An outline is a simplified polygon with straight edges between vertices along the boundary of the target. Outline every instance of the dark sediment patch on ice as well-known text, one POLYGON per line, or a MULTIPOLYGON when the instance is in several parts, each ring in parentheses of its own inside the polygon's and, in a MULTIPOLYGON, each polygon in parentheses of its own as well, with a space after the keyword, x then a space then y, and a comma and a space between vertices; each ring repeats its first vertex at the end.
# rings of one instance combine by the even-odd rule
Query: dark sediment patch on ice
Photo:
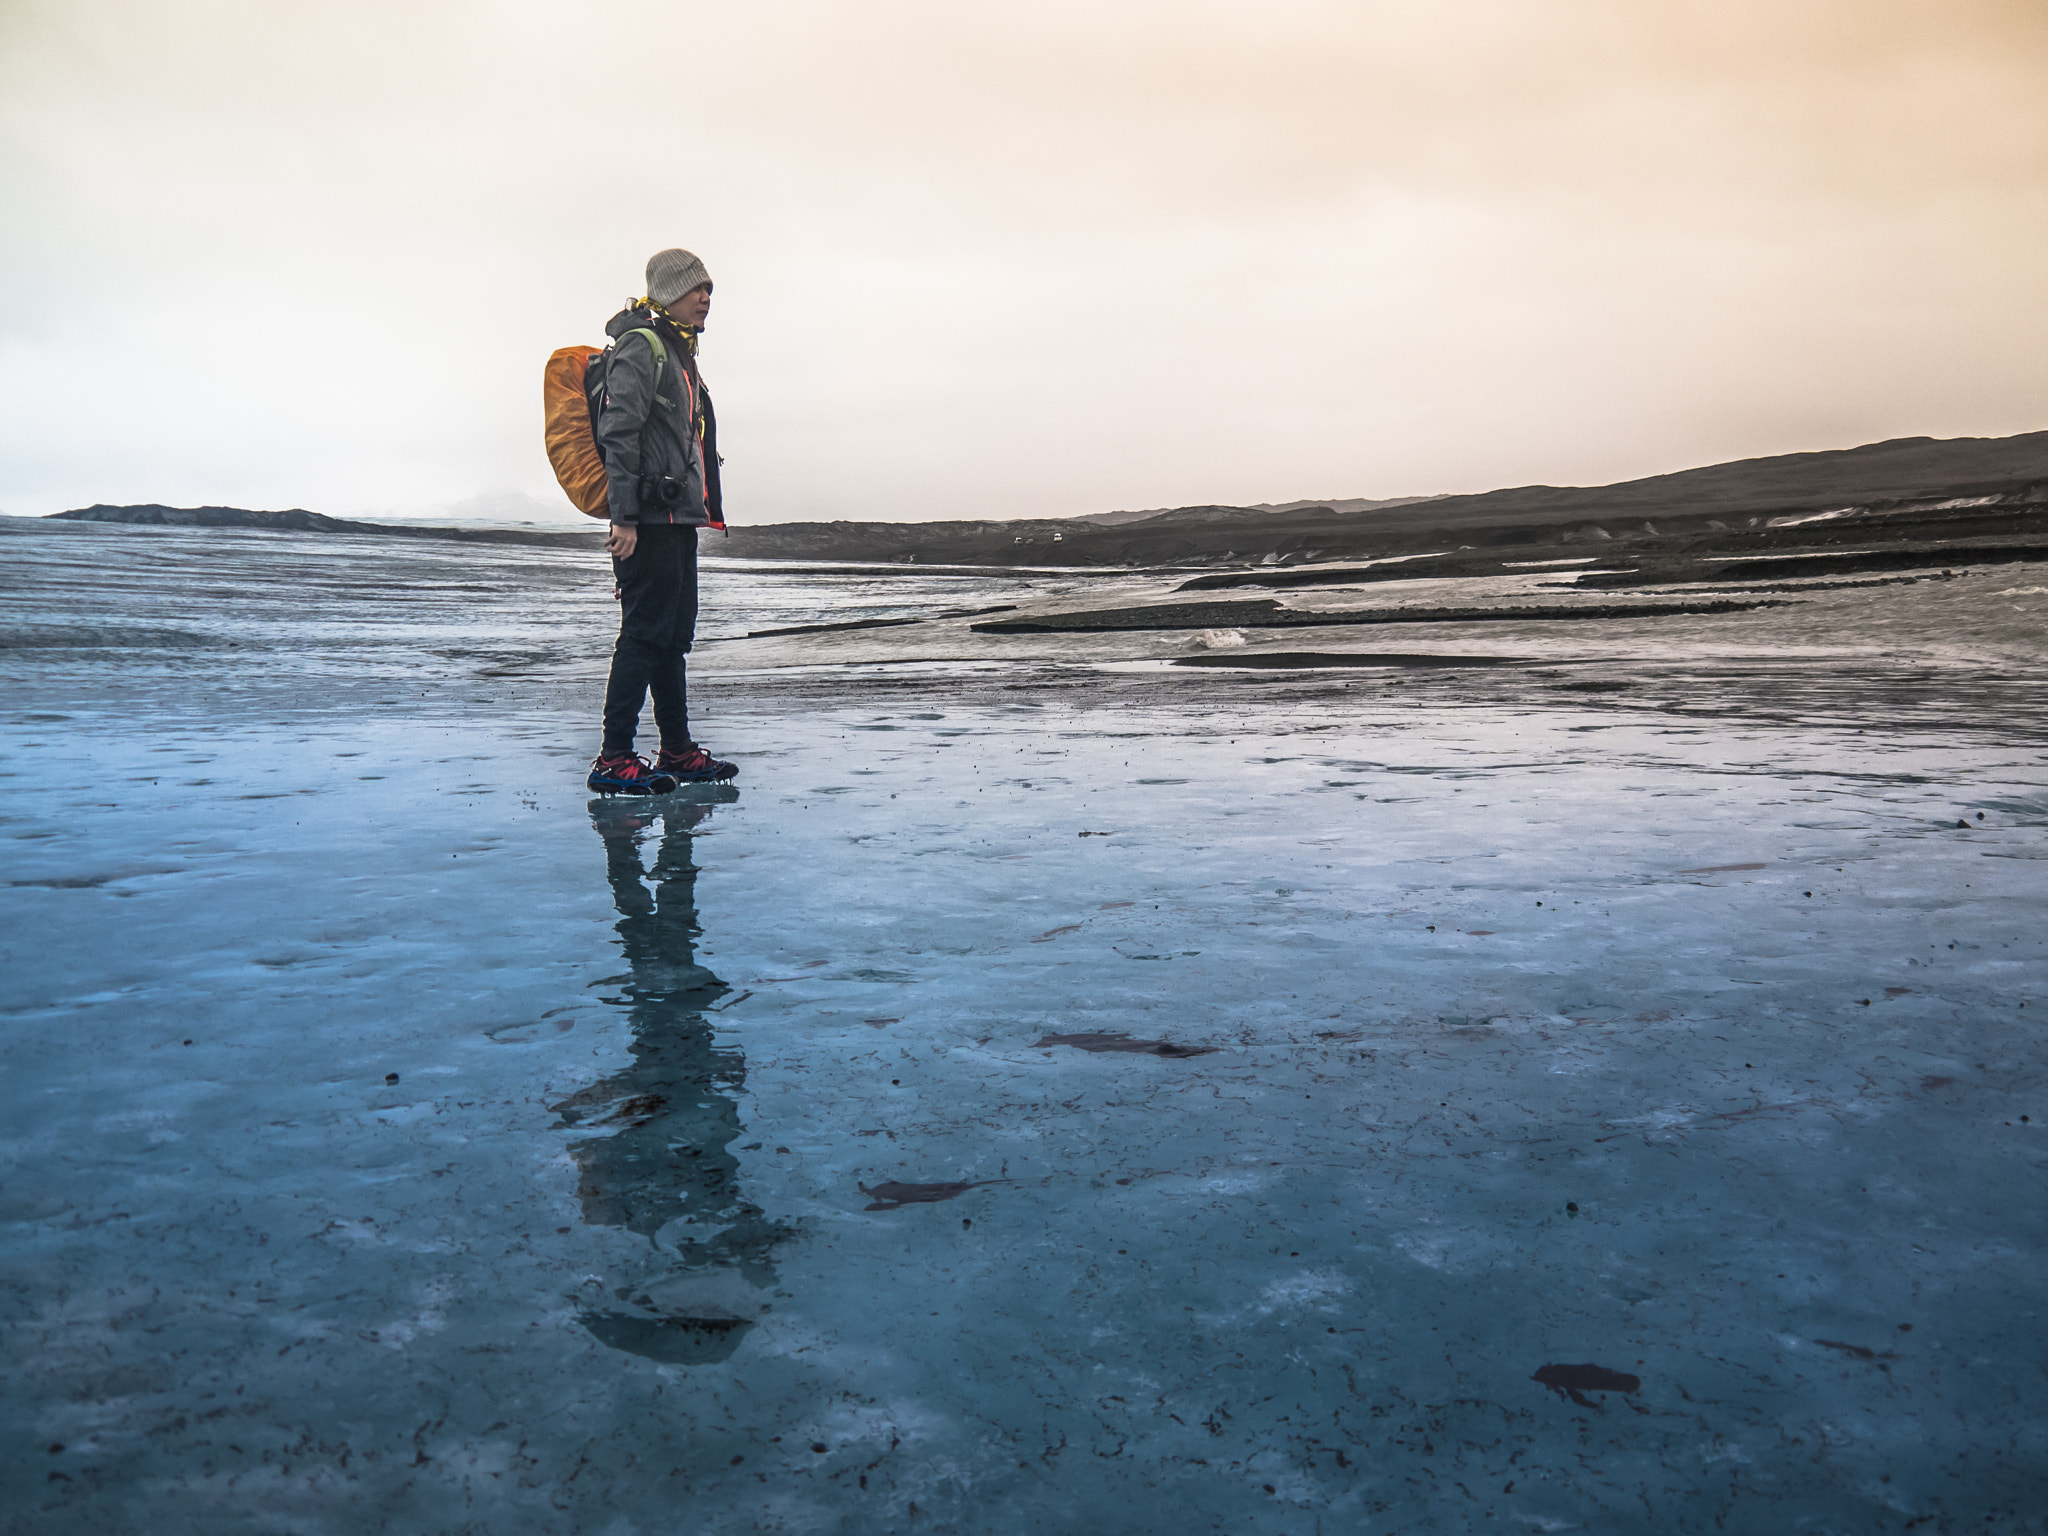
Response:
MULTIPOLYGON (((1698 540, 1690 547, 1640 550, 1603 559, 1599 568, 1576 571, 1559 568, 1570 563, 1522 558, 1547 553, 1543 546, 1383 560, 1369 565, 1316 565, 1205 574, 1181 583, 1175 590, 1187 592, 1250 588, 1279 590, 1420 580, 1543 575, 1570 578, 1539 582, 1539 586, 1579 590, 1605 590, 1680 583, 1731 582, 1756 591, 1797 591, 1798 587, 1756 586, 1751 583, 1889 570, 1916 570, 2048 560, 2048 546, 2031 541, 1970 543, 1927 538, 1863 551, 1814 550, 1815 536, 1784 529, 1772 537, 1728 534, 1729 552, 1716 552, 1713 540, 1698 540), (1786 554, 1764 557, 1761 550, 1784 547, 1786 554)), ((1909 582, 1922 577, 1895 577, 1836 586, 1870 586, 1909 582)), ((1854 530, 1872 536, 1878 531, 1856 526, 1854 530)))
POLYGON ((945 610, 933 613, 885 619, 872 619, 820 624, 800 625, 749 631, 743 636, 728 636, 697 642, 703 644, 745 639, 896 627, 948 619, 971 617, 1016 610, 1015 603, 987 607, 945 610))
MULTIPOLYGON (((754 560, 777 576, 861 577, 866 576, 900 577, 904 576, 1029 581, 1046 574, 1044 569, 1030 566, 1014 567, 968 564, 931 564, 920 561, 897 560, 887 563, 836 562, 828 564, 801 564, 780 558, 751 556, 741 553, 727 556, 722 549, 706 546, 704 554, 738 560, 754 560)), ((1060 579, 1096 576, 1127 577, 1131 569, 1122 567, 1102 569, 1056 567, 1060 579)))
MULTIPOLYGON (((1314 565, 1205 574, 1183 582, 1174 590, 1184 592, 1245 588, 1288 589, 1335 585, 1344 586, 1423 579, 1449 579, 1516 574, 1540 574, 1536 570, 1507 565, 1497 552, 1483 552, 1393 558, 1367 565, 1314 565)), ((1515 549, 1509 554, 1529 554, 1530 549, 1515 549)), ((1576 573, 1560 569, 1553 573, 1568 576, 1576 573)))
POLYGON ((1750 559, 1713 558, 1645 560, 1633 571, 1588 572, 1578 577, 1572 585, 1579 590, 1604 590, 1683 582, 1732 581, 1767 581, 1791 577, 1840 575, 1871 571, 1946 568, 2048 561, 2048 542, 1984 545, 1936 544, 1750 559))
POLYGON ((900 1209, 906 1205, 949 1201, 975 1188, 1009 1182, 1003 1178, 992 1180, 921 1183, 886 1181, 872 1187, 861 1184, 857 1186, 862 1193, 871 1197, 871 1202, 863 1210, 880 1211, 900 1209))
POLYGON ((1525 658, 1398 653, 1257 652, 1240 654, 1176 657, 1172 665, 1184 667, 1286 669, 1365 668, 1474 668, 1523 664, 1525 658))
MULTIPOLYGON (((1684 583, 1686 590, 1682 595, 1785 593, 1811 593, 1917 584, 1923 581, 1945 581, 1959 579, 1953 571, 1945 570, 1939 572, 1858 580, 1760 583, 1752 582, 1730 585, 1684 583)), ((1567 590, 1584 590, 1575 582, 1545 582, 1537 586, 1567 590)))
POLYGON ((1217 1047, 1184 1046, 1168 1041, 1136 1039, 1117 1033, 1084 1032, 1072 1034, 1047 1035, 1035 1043, 1036 1049, 1063 1045, 1090 1052, 1147 1054, 1172 1058, 1192 1057, 1216 1052, 1217 1047))
POLYGON ((1861 1360, 1872 1362, 1896 1359, 1898 1355, 1893 1351, 1876 1351, 1868 1347, 1845 1342, 1822 1339, 1814 1339, 1814 1343, 1822 1347, 1844 1353, 1861 1360))
POLYGON ((584 1313, 577 1318, 596 1340, 610 1347, 664 1364, 690 1365, 719 1363, 731 1357, 752 1325, 751 1320, 719 1317, 695 1318, 650 1318, 618 1313, 584 1313))
POLYGON ((184 630, 90 625, 54 625, 27 623, 0 627, 0 650, 85 649, 178 650, 237 648, 237 642, 184 630))
POLYGON ((1198 629, 1314 627, 1414 623, 1503 622, 1628 618, 1733 613, 1788 604, 1778 601, 1719 600, 1570 606, 1478 608, 1410 608, 1314 611, 1285 608, 1273 600, 1170 604, 1065 613, 972 625, 976 633, 1005 634, 1198 629))
POLYGON ((1548 1364, 1536 1370, 1531 1379, 1570 1399, 1581 1406, 1594 1407, 1600 1406, 1582 1394, 1588 1391, 1617 1392, 1630 1395, 1640 1390, 1641 1382, 1638 1376, 1589 1363, 1585 1364, 1548 1364))
POLYGON ((113 873, 96 873, 68 876, 52 876, 43 878, 11 880, 7 882, 9 889, 86 890, 95 889, 126 877, 113 873))

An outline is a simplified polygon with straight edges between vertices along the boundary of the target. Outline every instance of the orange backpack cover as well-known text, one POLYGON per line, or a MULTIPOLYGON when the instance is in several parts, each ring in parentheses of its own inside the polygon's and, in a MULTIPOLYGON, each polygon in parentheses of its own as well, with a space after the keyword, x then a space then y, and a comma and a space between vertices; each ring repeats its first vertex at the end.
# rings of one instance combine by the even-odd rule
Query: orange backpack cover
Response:
POLYGON ((595 438, 586 389, 586 376, 591 361, 602 355, 603 348, 573 346, 556 350, 547 361, 544 373, 545 438, 547 454, 559 482, 571 502, 587 516, 609 519, 607 475, 595 438))

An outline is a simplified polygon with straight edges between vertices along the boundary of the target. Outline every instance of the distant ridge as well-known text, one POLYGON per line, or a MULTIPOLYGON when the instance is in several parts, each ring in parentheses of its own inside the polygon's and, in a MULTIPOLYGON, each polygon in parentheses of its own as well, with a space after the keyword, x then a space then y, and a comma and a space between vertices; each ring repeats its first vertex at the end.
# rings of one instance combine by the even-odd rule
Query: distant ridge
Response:
POLYGON ((854 560, 952 564, 1090 566, 1328 561, 1447 550, 1582 544, 1693 536, 1772 520, 1938 500, 2010 495, 2048 484, 2048 430, 2003 438, 1902 438, 1849 449, 1799 453, 1728 462, 1599 487, 1522 486, 1478 494, 1395 500, 1344 512, 1341 502, 1297 504, 1285 510, 1223 506, 1184 507, 1117 522, 1086 518, 898 524, 837 522, 738 527, 719 553, 752 558, 854 560))
POLYGON ((313 531, 359 531, 372 527, 302 510, 262 511, 217 506, 178 508, 152 504, 118 506, 98 503, 92 507, 51 514, 52 519, 162 526, 220 526, 313 531))

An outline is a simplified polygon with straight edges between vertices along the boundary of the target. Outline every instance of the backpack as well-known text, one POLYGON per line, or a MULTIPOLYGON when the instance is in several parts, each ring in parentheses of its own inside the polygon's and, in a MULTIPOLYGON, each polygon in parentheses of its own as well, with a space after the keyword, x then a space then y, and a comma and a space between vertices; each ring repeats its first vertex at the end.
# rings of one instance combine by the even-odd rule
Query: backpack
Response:
MULTIPOLYGON (((543 386, 546 452, 559 482, 573 505, 590 517, 609 520, 607 472, 595 436, 593 401, 602 391, 607 350, 574 345, 553 352, 545 365, 543 386)), ((646 335, 654 352, 657 371, 666 366, 668 348, 653 329, 639 328, 625 333, 646 335)))

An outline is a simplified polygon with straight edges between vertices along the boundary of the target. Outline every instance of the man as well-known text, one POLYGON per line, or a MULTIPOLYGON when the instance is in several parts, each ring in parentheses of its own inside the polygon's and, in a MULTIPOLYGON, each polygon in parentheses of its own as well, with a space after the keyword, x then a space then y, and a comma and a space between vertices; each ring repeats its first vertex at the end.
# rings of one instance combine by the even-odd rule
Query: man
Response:
POLYGON ((695 351, 713 297, 711 278, 700 259, 684 249, 658 252, 646 265, 647 297, 629 304, 605 328, 612 339, 599 397, 592 402, 595 435, 606 466, 610 523, 608 539, 622 612, 604 703, 602 749, 590 772, 588 787, 600 793, 663 794, 682 782, 729 780, 737 765, 713 758, 691 739, 687 713, 685 668, 697 614, 696 528, 723 527, 714 412, 698 371, 695 351), (651 765, 633 752, 641 707, 651 692, 661 749, 651 765))

